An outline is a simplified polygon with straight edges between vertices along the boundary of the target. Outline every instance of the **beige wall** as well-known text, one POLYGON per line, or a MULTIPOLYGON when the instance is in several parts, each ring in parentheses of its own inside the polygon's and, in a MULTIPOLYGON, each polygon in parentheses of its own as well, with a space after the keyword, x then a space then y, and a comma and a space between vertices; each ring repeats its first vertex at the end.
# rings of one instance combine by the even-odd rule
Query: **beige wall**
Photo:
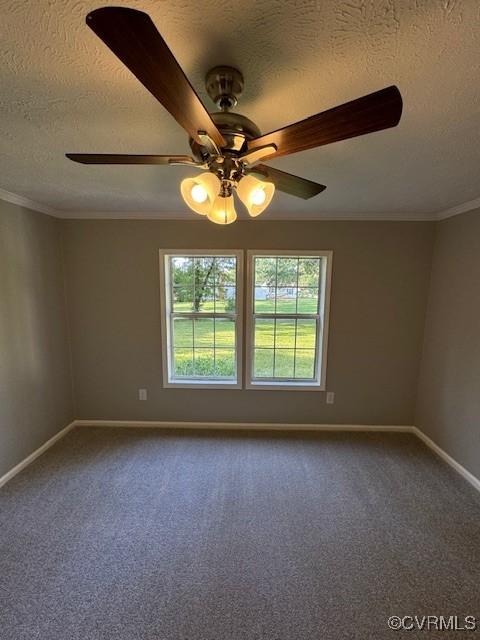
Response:
POLYGON ((437 225, 432 268, 432 272, 416 416, 416 424, 441 447, 476 476, 480 478, 480 209, 442 221, 437 225))
POLYGON ((62 220, 65 253, 75 384, 76 418, 173 420, 401 424, 412 424, 433 240, 434 223, 384 222, 238 222, 226 229, 203 221, 62 220), (203 248, 334 249, 327 388, 337 393, 334 406, 326 405, 323 392, 162 389, 158 257, 160 248, 203 248), (148 389, 148 402, 139 402, 137 394, 140 387, 148 389))
POLYGON ((71 421, 73 414, 69 350, 67 340, 65 299, 60 230, 60 222, 50 217, 0 201, 0 476, 32 452, 71 421))

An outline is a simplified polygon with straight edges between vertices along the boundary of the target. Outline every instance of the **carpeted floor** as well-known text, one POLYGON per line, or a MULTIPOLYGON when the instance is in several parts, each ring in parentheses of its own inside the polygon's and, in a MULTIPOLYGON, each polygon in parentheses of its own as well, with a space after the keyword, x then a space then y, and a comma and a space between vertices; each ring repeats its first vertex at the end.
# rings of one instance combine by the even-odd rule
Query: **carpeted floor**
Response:
POLYGON ((313 640, 471 637, 472 631, 390 631, 386 619, 392 615, 473 615, 480 619, 480 496, 411 434, 338 433, 298 434, 201 432, 86 428, 74 430, 0 490, 0 639, 7 640, 313 640))

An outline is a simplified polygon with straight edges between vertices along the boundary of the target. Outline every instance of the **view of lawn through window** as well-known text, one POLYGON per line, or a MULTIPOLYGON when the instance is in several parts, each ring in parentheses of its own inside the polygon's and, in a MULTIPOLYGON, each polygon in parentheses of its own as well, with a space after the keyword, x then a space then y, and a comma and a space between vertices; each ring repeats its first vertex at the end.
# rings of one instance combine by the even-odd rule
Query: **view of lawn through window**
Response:
POLYGON ((236 292, 237 264, 235 256, 169 256, 171 313, 170 318, 171 326, 172 360, 173 374, 175 378, 187 378, 236 380, 236 292))
POLYGON ((254 273, 254 336, 253 362, 253 380, 316 380, 317 340, 320 319, 319 310, 319 299, 321 276, 321 257, 297 256, 255 256, 253 265, 254 273))
POLYGON ((325 347, 324 318, 328 302, 330 263, 329 252, 296 253, 279 251, 272 254, 262 250, 248 252, 249 268, 247 282, 248 313, 245 352, 242 352, 243 294, 243 251, 223 250, 180 252, 161 252, 162 290, 164 294, 165 313, 162 320, 164 333, 164 368, 166 385, 227 385, 242 389, 242 360, 245 356, 248 368, 245 384, 247 388, 263 387, 319 388, 323 385, 326 362, 323 351, 325 347))

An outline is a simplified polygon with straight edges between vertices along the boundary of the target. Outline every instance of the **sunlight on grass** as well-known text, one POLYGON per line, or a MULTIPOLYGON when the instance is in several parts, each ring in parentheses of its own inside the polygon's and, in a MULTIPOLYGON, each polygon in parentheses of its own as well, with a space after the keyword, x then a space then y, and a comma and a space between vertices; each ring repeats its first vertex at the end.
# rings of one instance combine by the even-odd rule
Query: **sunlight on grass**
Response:
MULTIPOLYGON (((257 319, 255 325, 254 373, 257 378, 273 377, 286 378, 313 378, 314 372, 316 333, 316 319, 278 319, 257 319)), ((223 318, 175 318, 173 332, 174 340, 174 364, 176 376, 209 376, 229 378, 235 378, 235 321, 223 318)))
MULTIPOLYGON (((275 300, 275 296, 265 299, 260 299, 256 298, 255 303, 255 313, 260 314, 278 313, 291 314, 317 314, 318 298, 310 294, 308 290, 308 297, 305 291, 298 291, 298 309, 297 306, 297 297, 279 297, 275 300)), ((256 296, 265 295, 256 291, 256 296)))
POLYGON ((224 318, 175 318, 173 330, 174 344, 174 367, 176 376, 204 376, 228 378, 235 378, 235 321, 224 318))
POLYGON ((316 336, 316 319, 273 319, 257 318, 255 322, 254 353, 254 377, 259 378, 313 378, 314 372, 316 336))

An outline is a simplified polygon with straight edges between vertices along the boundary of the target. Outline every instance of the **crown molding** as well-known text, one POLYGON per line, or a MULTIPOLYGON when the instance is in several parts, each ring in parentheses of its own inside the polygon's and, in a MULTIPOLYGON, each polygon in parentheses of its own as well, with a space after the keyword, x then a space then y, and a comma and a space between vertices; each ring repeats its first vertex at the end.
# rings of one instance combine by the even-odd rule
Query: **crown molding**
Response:
POLYGON ((437 213, 437 219, 440 220, 446 219, 478 208, 480 208, 480 197, 473 200, 466 202, 460 204, 456 206, 437 213))
POLYGON ((16 205, 46 214, 51 216, 62 217, 62 212, 47 205, 35 201, 20 195, 0 188, 0 200, 6 201, 16 205))

